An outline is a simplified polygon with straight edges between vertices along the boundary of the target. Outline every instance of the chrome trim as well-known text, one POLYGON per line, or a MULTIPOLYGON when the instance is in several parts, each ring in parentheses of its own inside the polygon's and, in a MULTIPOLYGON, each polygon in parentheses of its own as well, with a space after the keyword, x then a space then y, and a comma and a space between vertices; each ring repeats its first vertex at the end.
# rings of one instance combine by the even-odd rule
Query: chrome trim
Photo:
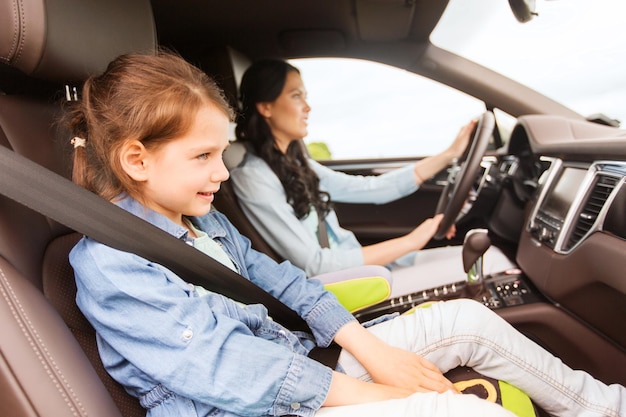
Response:
MULTIPOLYGON (((626 181, 626 162, 614 161, 596 161, 586 168, 587 172, 568 210, 554 245, 553 252, 560 254, 568 254, 578 247, 588 236, 597 231, 601 231, 606 215, 620 188, 626 181), (578 219, 582 214, 580 212, 588 200, 596 178, 601 175, 617 178, 618 182, 607 198, 599 212, 595 221, 587 232, 569 250, 565 248, 578 219)), ((526 226, 528 232, 535 226, 535 220, 541 206, 554 184, 565 167, 577 168, 577 164, 565 164, 559 158, 540 158, 551 163, 550 167, 544 172, 545 177, 540 183, 537 198, 526 226)), ((544 243, 536 242, 541 245, 544 243)))
POLYGON ((575 249, 594 232, 601 231, 608 212, 619 190, 626 181, 626 162, 608 161, 596 161, 590 167, 587 176, 577 195, 575 200, 569 210, 563 225, 563 229, 555 246, 555 252, 562 254, 567 254, 571 252, 575 249), (568 239, 576 224, 578 216, 582 214, 576 215, 583 208, 583 204, 587 201, 590 194, 593 191, 591 186, 599 175, 611 177, 618 179, 617 183, 607 198, 599 212, 595 221, 586 233, 570 248, 566 250, 564 248, 567 243, 566 238, 568 239))
POLYGON ((549 157, 545 157, 541 156, 539 160, 550 163, 550 165, 540 177, 538 181, 537 198, 530 214, 526 229, 529 232, 535 225, 535 220, 539 210, 556 176, 560 173, 563 162, 561 159, 549 157))
POLYGON ((575 213, 579 211, 579 210, 589 194, 595 176, 591 166, 589 167, 585 176, 566 214, 553 250, 557 253, 564 254, 569 252, 564 249, 566 242, 566 236, 569 236, 572 229, 576 224, 575 213))

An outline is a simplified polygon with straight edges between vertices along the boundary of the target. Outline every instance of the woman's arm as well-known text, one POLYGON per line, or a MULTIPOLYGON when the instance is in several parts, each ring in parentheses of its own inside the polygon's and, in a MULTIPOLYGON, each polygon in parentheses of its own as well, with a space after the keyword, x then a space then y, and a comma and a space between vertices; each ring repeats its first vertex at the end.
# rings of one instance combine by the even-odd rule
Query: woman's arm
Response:
POLYGON ((448 166, 455 158, 459 158, 465 150, 469 142, 470 137, 477 122, 473 120, 461 129, 453 143, 441 153, 427 157, 414 164, 378 175, 352 175, 331 169, 313 160, 309 160, 310 165, 320 179, 320 188, 330 193, 332 200, 336 202, 382 204, 399 199, 416 191, 421 184, 448 166))
POLYGON ((442 170, 451 163, 454 159, 462 156, 469 143, 470 137, 476 126, 478 120, 473 120, 461 128, 455 140, 447 149, 440 153, 423 159, 415 164, 414 168, 415 182, 420 185, 433 176, 442 170))
MULTIPOLYGON (((386 265, 411 252, 421 250, 435 234, 443 216, 440 214, 427 219, 411 232, 406 235, 371 245, 362 247, 364 263, 369 265, 373 264, 386 265)), ((477 121, 474 120, 462 127, 454 142, 442 153, 422 159, 414 165, 414 174, 416 183, 420 185, 451 163, 453 159, 461 156, 468 145, 470 137, 476 126, 477 121)), ((454 225, 445 236, 449 239, 453 238, 456 231, 454 225)))
MULTIPOLYGON (((427 219, 411 232, 406 235, 370 245, 362 247, 363 258, 366 265, 386 265, 411 252, 421 250, 430 240, 436 232, 443 217, 442 213, 431 218, 427 219)), ((453 226, 446 236, 449 239, 453 237, 456 229, 453 226)))
POLYGON ((408 164, 403 167, 378 175, 354 175, 334 170, 309 158, 309 164, 320 180, 320 189, 329 193, 333 202, 355 203, 384 204, 409 195, 418 189, 414 172, 414 164, 408 164))
POLYGON ((292 207, 288 204, 282 185, 271 169, 259 157, 249 156, 245 165, 234 169, 231 174, 234 189, 244 212, 253 225, 276 252, 306 272, 308 276, 312 276, 343 269, 363 265, 363 261, 360 246, 352 234, 345 233, 341 236, 342 242, 339 248, 331 250, 321 248, 314 231, 307 228, 295 215, 292 207))

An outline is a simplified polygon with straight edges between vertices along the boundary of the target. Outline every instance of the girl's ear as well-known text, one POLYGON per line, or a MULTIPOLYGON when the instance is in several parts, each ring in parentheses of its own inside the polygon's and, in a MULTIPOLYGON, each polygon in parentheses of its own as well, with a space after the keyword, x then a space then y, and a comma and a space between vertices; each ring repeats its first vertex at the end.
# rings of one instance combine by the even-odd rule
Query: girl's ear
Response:
POLYGON ((258 102, 260 103, 256 103, 256 108, 258 112, 262 117, 266 118, 270 118, 271 116, 271 103, 269 102, 258 102))
POLYGON ((141 142, 137 140, 130 140, 125 142, 120 151, 120 163, 123 170, 134 180, 140 182, 147 181, 147 166, 145 162, 148 155, 147 150, 141 142))

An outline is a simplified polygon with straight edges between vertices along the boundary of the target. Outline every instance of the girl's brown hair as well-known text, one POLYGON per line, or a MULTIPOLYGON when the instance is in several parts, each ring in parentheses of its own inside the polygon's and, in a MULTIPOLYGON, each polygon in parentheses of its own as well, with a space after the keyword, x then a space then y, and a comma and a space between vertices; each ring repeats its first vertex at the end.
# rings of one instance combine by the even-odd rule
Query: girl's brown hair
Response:
POLYGON ((112 61, 103 74, 89 78, 84 84, 80 101, 70 103, 65 119, 75 139, 74 166, 72 176, 74 182, 110 201, 123 193, 139 196, 139 187, 123 170, 120 163, 120 151, 125 141, 132 139, 141 141, 147 149, 153 149, 185 134, 190 128, 199 109, 209 103, 223 110, 230 120, 234 120, 234 114, 222 92, 209 76, 177 55, 170 52, 162 51, 155 55, 130 54, 121 56, 112 61))

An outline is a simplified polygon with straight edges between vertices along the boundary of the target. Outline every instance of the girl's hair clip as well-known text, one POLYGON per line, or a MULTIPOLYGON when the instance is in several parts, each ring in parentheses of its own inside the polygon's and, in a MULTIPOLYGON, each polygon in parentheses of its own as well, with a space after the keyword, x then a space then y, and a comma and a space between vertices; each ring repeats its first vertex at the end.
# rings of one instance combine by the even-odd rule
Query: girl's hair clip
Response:
POLYGON ((86 139, 78 137, 75 137, 71 139, 71 143, 74 147, 75 149, 80 147, 85 148, 86 144, 86 139))

